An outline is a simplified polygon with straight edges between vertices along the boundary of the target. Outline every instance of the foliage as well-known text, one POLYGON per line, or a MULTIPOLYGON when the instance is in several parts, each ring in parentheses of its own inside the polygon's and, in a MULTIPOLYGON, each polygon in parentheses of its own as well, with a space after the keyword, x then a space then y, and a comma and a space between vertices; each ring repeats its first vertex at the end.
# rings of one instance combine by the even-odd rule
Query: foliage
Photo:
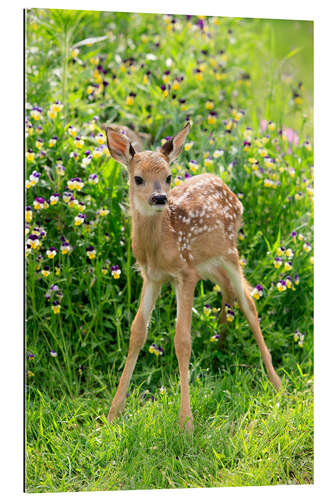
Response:
MULTIPOLYGON (((192 122, 189 142, 173 170, 173 185, 181 183, 188 176, 208 171, 219 175, 242 200, 244 207, 244 225, 240 234, 239 249, 247 279, 253 285, 263 332, 278 371, 290 381, 302 375, 311 377, 313 369, 313 281, 312 230, 313 168, 311 102, 302 84, 284 73, 285 66, 298 52, 294 47, 279 61, 270 56, 268 75, 265 63, 271 47, 268 29, 261 30, 261 21, 225 18, 31 9, 27 13, 27 48, 26 175, 26 302, 27 390, 32 402, 28 406, 30 425, 34 428, 36 407, 44 400, 100 394, 109 404, 126 357, 130 324, 136 312, 141 283, 131 253, 126 172, 108 155, 103 129, 105 122, 117 122, 150 134, 154 148, 179 130, 189 118, 192 122)), ((213 283, 199 282, 193 312, 193 349, 191 371, 193 380, 207 373, 220 374, 232 365, 258 366, 259 354, 246 321, 236 306, 223 351, 217 349, 218 319, 221 297, 213 283)), ((175 298, 171 289, 165 286, 153 314, 148 341, 140 356, 133 380, 135 385, 155 393, 161 385, 168 385, 178 366, 172 341, 175 327, 175 298)), ((53 403, 60 419, 64 409, 53 403)), ((35 430, 28 439, 37 438, 35 430)))

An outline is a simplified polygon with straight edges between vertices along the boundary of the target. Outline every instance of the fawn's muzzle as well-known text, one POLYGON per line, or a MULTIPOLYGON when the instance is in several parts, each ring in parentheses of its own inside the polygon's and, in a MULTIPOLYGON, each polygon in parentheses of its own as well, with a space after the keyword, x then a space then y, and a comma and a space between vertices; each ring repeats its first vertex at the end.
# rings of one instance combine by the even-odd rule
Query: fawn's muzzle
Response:
POLYGON ((153 194, 151 197, 151 205, 166 205, 168 201, 167 196, 164 194, 153 194))

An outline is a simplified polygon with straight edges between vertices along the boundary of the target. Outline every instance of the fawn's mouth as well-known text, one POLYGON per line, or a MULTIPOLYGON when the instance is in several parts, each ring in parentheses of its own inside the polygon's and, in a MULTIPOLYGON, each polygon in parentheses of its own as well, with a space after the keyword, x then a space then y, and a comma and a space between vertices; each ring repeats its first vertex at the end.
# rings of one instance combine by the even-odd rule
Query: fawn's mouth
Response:
POLYGON ((166 195, 165 194, 157 193, 155 194, 153 193, 149 200, 149 204, 156 210, 158 211, 162 211, 167 205, 168 203, 168 199, 166 195))

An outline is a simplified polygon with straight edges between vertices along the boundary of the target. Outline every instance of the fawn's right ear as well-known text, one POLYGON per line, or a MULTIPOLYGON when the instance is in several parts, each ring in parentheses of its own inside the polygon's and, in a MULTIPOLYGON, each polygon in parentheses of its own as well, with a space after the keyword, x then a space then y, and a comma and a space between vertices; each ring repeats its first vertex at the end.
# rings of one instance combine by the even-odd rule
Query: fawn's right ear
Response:
POLYGON ((113 158, 127 168, 131 160, 135 154, 135 151, 127 136, 115 130, 110 127, 106 127, 105 130, 108 148, 112 157, 113 158))

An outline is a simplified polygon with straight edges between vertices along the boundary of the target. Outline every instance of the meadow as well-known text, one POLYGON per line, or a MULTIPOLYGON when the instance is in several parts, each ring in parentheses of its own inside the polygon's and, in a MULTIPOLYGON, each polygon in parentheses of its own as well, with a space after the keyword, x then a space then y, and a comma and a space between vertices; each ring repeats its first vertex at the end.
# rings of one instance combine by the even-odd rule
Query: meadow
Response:
POLYGON ((25 193, 26 389, 26 492, 41 492, 290 484, 313 483, 313 136, 312 22, 211 17, 33 9, 26 11, 26 189, 25 193), (273 363, 283 381, 283 390, 277 395, 267 380, 253 336, 236 304, 220 343, 221 292, 213 283, 201 281, 197 286, 193 312, 190 372, 192 408, 195 421, 194 435, 185 435, 178 429, 179 392, 178 369, 173 343, 176 305, 173 290, 165 285, 153 313, 146 344, 139 357, 123 416, 110 426, 105 419, 126 358, 130 326, 137 309, 141 283, 131 251, 127 176, 124 168, 108 155, 103 125, 116 122, 150 135, 149 149, 156 148, 182 128, 188 119, 193 124, 183 152, 172 169, 174 187, 190 176, 206 172, 217 173, 238 196, 244 205, 244 224, 240 232, 238 248, 246 278, 251 283, 265 340, 272 354, 273 363))

